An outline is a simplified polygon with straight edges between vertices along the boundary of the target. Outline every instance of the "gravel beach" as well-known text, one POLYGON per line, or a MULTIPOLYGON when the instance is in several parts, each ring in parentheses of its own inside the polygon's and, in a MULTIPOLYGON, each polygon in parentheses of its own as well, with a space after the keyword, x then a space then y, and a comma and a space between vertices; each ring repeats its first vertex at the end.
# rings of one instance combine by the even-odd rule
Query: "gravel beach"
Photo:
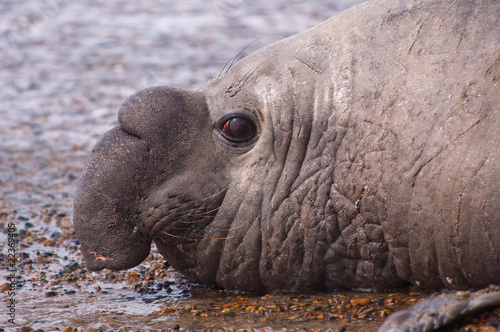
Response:
MULTIPOLYGON (((195 90, 220 71, 226 62, 243 50, 243 56, 268 44, 311 27, 362 0, 292 1, 192 0, 183 1, 65 0, 1 0, 0 5, 0 122, 0 242, 4 244, 0 256, 0 291, 5 294, 0 312, 0 331, 97 331, 228 330, 253 331, 294 330, 373 331, 389 313, 428 295, 411 290, 392 294, 337 293, 333 294, 272 294, 246 295, 190 284, 164 261, 155 250, 142 265, 129 271, 92 273, 86 270, 72 226, 72 207, 75 188, 92 147, 105 131, 116 125, 116 114, 122 102, 138 90, 157 85, 168 85, 195 90)), ((482 320, 499 321, 499 310, 482 320)))

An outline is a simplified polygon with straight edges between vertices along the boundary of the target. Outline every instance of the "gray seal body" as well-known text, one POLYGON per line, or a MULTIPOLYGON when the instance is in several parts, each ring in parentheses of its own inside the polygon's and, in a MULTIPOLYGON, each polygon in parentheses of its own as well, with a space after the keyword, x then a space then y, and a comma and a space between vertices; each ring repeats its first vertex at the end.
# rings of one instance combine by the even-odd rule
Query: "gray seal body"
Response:
POLYGON ((124 269, 137 265, 148 255, 152 241, 169 262, 193 281, 248 291, 272 290, 303 291, 343 289, 388 289, 411 283, 428 288, 481 288, 500 280, 500 1, 385 0, 367 2, 342 13, 309 30, 265 47, 236 63, 227 73, 206 83, 197 93, 166 87, 154 87, 130 96, 119 111, 119 126, 106 133, 98 143, 85 170, 76 195, 74 221, 88 269, 124 269))

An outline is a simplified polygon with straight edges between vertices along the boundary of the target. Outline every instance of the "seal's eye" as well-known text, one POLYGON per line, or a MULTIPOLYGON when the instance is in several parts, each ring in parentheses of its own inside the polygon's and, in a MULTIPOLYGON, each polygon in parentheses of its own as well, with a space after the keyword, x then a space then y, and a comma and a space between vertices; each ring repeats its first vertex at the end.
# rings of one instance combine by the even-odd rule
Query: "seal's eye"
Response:
POLYGON ((255 125, 252 120, 248 117, 244 115, 240 114, 232 114, 234 115, 229 115, 221 121, 220 131, 223 137, 232 142, 239 143, 248 141, 252 139, 255 135, 257 130, 255 125))

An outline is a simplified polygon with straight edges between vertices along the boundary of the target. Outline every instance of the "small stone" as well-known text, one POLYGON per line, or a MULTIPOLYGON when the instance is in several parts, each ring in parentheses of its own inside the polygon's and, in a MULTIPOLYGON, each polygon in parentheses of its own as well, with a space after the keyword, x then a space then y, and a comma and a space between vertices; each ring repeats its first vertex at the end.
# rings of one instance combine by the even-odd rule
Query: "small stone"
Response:
POLYGON ((63 267, 63 272, 66 273, 72 272, 78 270, 80 267, 79 263, 75 262, 73 263, 68 264, 63 267))
POLYGON ((43 244, 45 246, 54 246, 56 245, 55 241, 48 239, 44 241, 43 244))
POLYGON ((125 279, 128 280, 136 280, 140 279, 141 275, 138 273, 136 272, 130 271, 125 273, 125 279))
POLYGON ((456 296, 461 298, 468 297, 470 295, 470 291, 457 291, 456 296))
POLYGON ((156 263, 152 265, 151 269, 156 270, 156 269, 160 269, 160 268, 164 267, 164 265, 160 263, 156 263))
POLYGON ((34 224, 30 222, 26 222, 28 223, 25 223, 25 229, 33 228, 34 226, 34 224))
POLYGON ((32 332, 33 330, 32 328, 27 326, 24 326, 20 328, 19 331, 20 332, 32 332))
POLYGON ((5 283, 0 286, 0 290, 1 292, 5 292, 9 290, 10 288, 10 287, 9 283, 5 283))
POLYGON ((358 299, 351 299, 351 301, 350 301, 352 305, 367 305, 372 303, 371 299, 367 298, 360 298, 358 299))

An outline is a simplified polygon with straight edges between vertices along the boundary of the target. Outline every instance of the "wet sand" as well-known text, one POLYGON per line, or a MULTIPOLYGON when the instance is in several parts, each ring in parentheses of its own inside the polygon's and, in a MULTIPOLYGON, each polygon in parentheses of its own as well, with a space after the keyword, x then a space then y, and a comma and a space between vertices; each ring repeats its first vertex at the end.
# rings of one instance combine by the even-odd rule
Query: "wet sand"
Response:
MULTIPOLYGON (((391 312, 430 294, 408 289, 397 293, 261 294, 239 294, 188 283, 154 251, 145 263, 129 271, 92 273, 86 270, 72 226, 72 203, 77 182, 90 151, 100 135, 116 124, 116 113, 121 103, 134 92, 154 85, 169 85, 196 90, 204 82, 217 74, 227 61, 247 46, 246 53, 313 26, 359 1, 259 1, 246 2, 238 0, 178 1, 153 0, 146 3, 119 0, 101 1, 38 0, 34 1, 3 0, 0 4, 0 122, 0 242, 5 243, 0 254, 1 273, 0 290, 5 294, 0 312, 0 330, 26 332, 36 330, 92 331, 185 330, 292 330, 372 331, 391 312)), ((474 320, 462 325, 485 329, 498 327, 498 310, 480 319, 480 326, 474 320)))

